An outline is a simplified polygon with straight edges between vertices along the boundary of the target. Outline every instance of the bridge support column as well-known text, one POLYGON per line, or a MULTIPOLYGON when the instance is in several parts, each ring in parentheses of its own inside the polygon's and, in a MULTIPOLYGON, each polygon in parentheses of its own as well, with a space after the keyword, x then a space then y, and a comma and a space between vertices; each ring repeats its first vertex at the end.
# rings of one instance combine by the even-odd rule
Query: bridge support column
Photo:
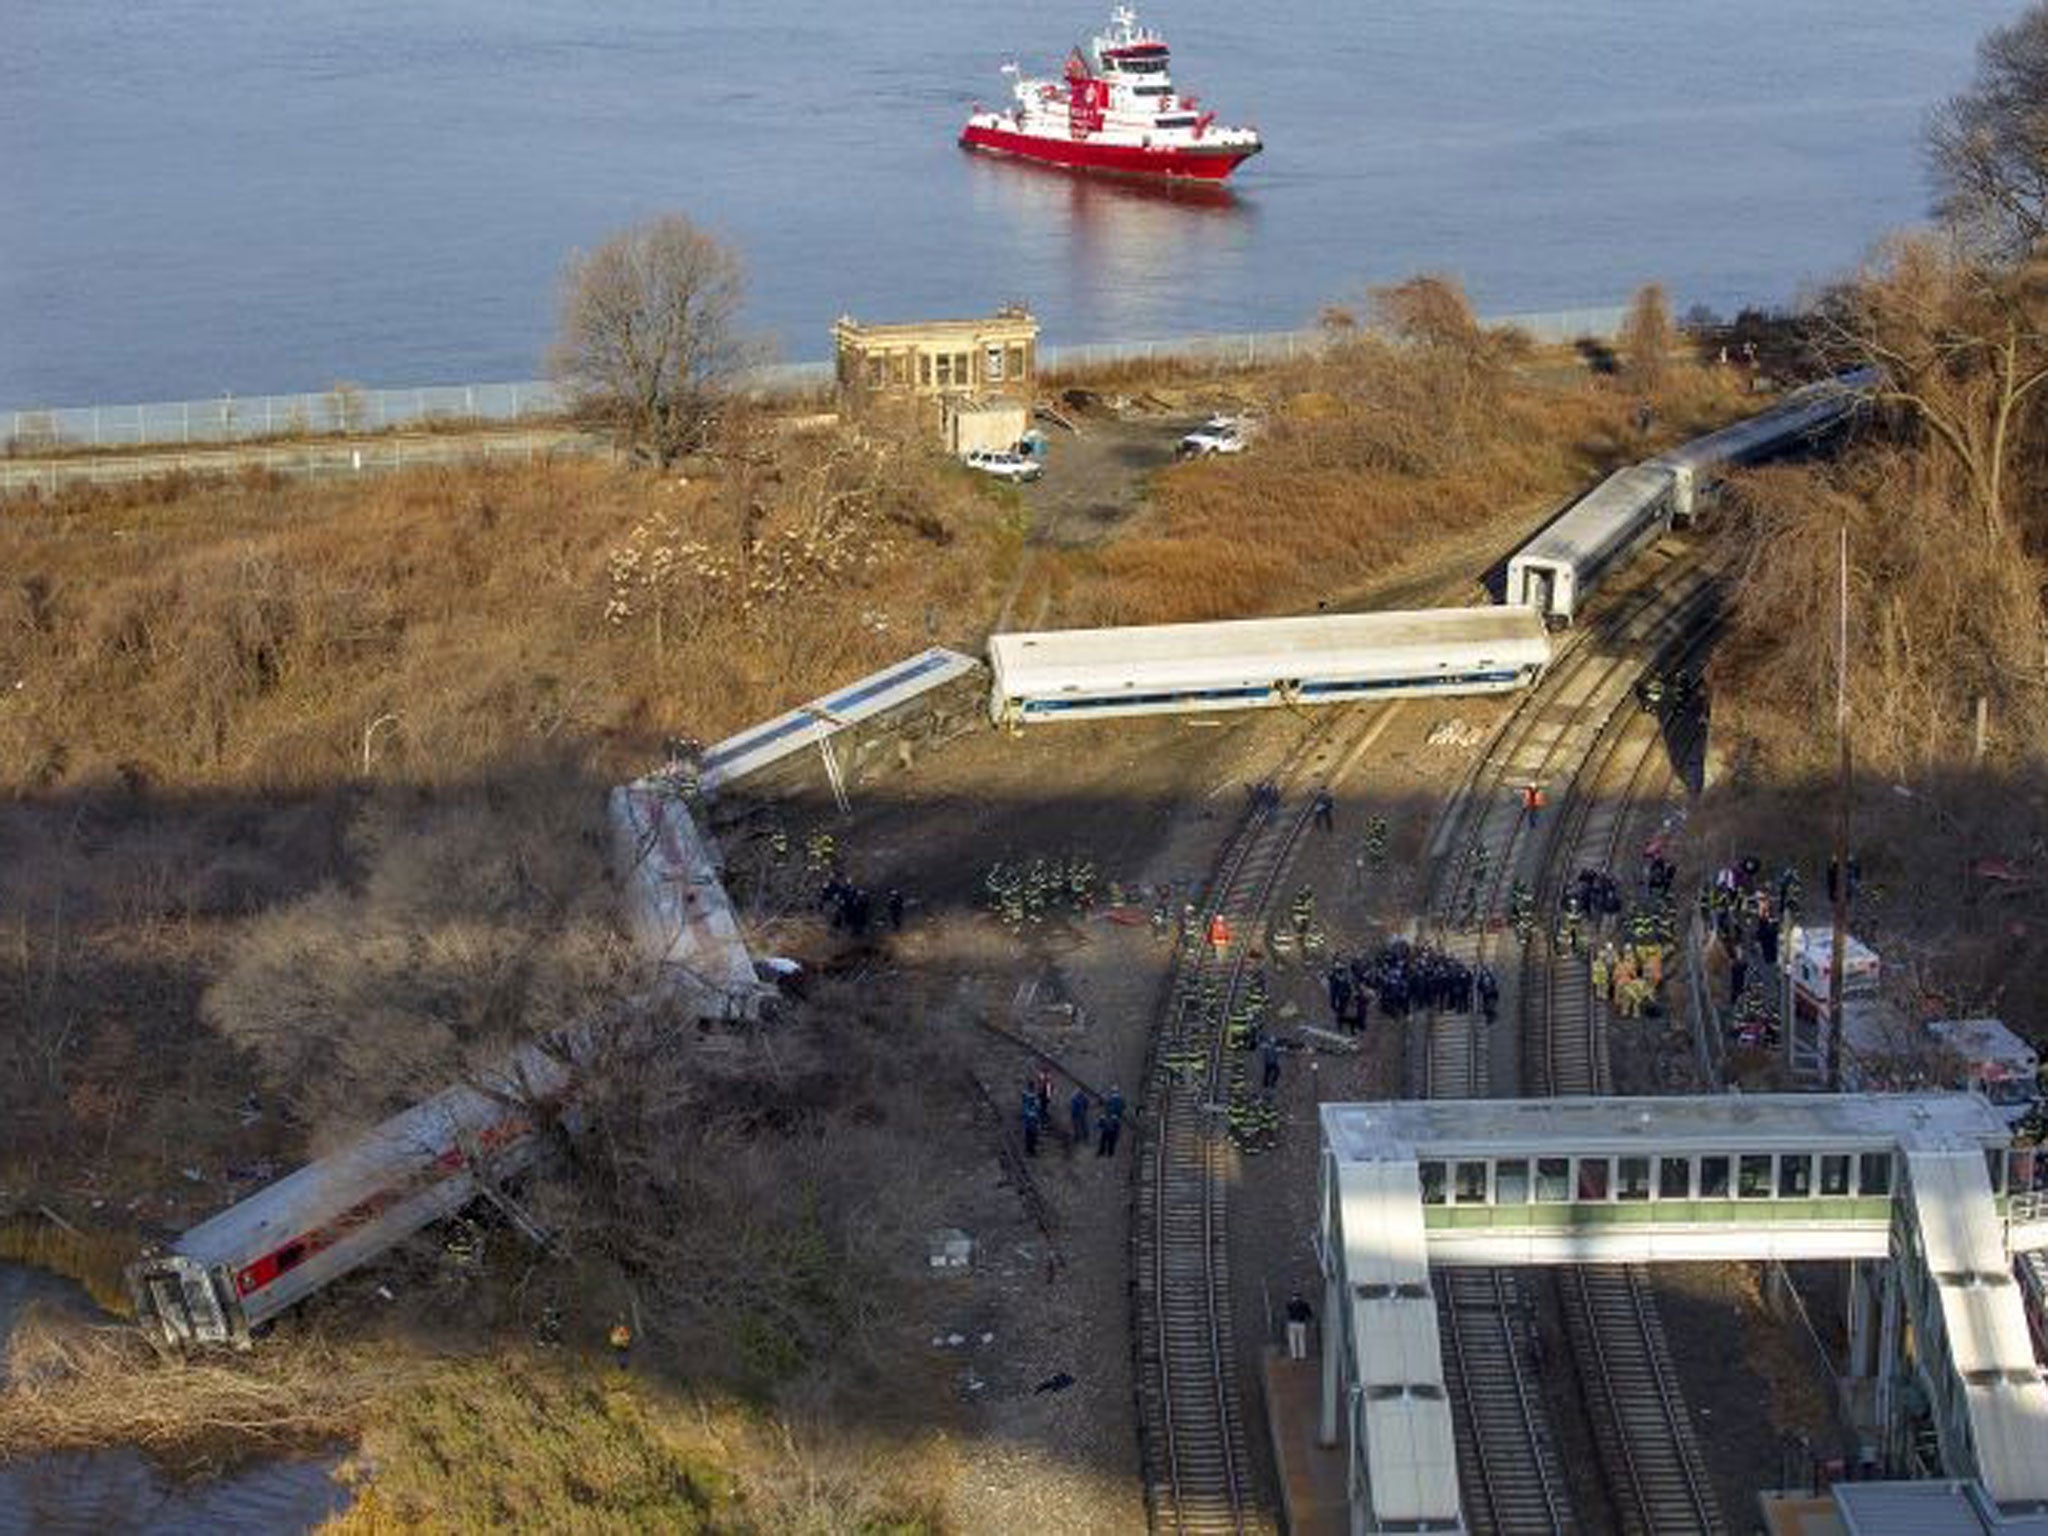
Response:
POLYGON ((1900 1338, 1902 1299, 1900 1291, 1900 1264, 1895 1258, 1881 1262, 1881 1308, 1875 1368, 1877 1421, 1882 1428, 1883 1440, 1880 1455, 1887 1467, 1897 1465, 1900 1426, 1897 1422, 1899 1405, 1895 1387, 1900 1371, 1900 1338))
POLYGON ((1338 1444, 1338 1415, 1341 1389, 1340 1370, 1343 1353, 1341 1346, 1341 1330, 1348 1324, 1342 1306, 1342 1291, 1335 1274, 1326 1274, 1323 1300, 1320 1359, 1321 1377, 1321 1407, 1318 1431, 1318 1443, 1327 1449, 1338 1444))
POLYGON ((1872 1309, 1871 1281, 1875 1271, 1853 1258, 1847 1266, 1847 1300, 1848 1350, 1844 1374, 1852 1380, 1862 1379, 1872 1374, 1871 1350, 1872 1342, 1872 1309))

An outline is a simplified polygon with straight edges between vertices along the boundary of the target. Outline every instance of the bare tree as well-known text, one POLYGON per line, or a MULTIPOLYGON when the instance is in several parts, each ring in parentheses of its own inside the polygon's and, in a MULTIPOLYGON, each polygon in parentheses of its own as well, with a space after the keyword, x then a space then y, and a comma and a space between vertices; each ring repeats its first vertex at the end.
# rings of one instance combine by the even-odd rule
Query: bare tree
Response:
POLYGON ((703 445, 716 418, 719 399, 747 358, 736 324, 745 289, 742 261, 733 248, 677 213, 622 231, 591 252, 573 254, 563 273, 558 338, 549 358, 552 374, 567 388, 578 412, 608 428, 620 442, 664 465, 703 445))
POLYGON ((1394 285, 1374 288, 1368 291, 1374 316, 1384 328, 1403 341, 1474 356, 1483 348, 1485 336, 1461 284, 1453 277, 1441 274, 1421 274, 1394 285))
POLYGON ((1653 395, 1661 388, 1666 376, 1675 335, 1667 294, 1661 283, 1644 283, 1635 293, 1619 334, 1625 379, 1637 394, 1653 395))
POLYGON ((1875 265, 1831 295, 1817 316, 1823 349, 1840 362, 1874 364, 1884 371, 1878 398, 1906 407, 1961 474, 1971 503, 1987 530, 2004 540, 2017 533, 2012 466, 2026 447, 2038 414, 2035 392, 2048 376, 2048 268, 2029 262, 2010 269, 1990 267, 1969 257, 1952 242, 1926 236, 1896 240, 1875 265))
POLYGON ((2048 233, 2048 4, 2036 3, 2011 25, 1992 31, 1979 45, 1977 74, 1970 87, 1940 106, 1930 119, 1928 134, 1938 213, 1982 247, 2008 259, 2031 253, 2048 233))

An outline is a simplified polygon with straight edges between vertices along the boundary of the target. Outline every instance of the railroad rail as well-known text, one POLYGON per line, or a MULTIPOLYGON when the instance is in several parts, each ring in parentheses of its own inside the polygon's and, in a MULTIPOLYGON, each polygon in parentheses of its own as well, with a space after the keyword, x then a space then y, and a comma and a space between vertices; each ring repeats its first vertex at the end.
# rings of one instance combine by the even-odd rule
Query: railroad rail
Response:
POLYGON ((1360 748, 1400 704, 1395 701, 1372 708, 1321 710, 1249 806, 1209 882, 1193 932, 1183 929, 1153 1042, 1146 1094, 1140 1117, 1133 1219, 1133 1332, 1146 1497, 1152 1531, 1180 1536, 1266 1536, 1274 1522, 1255 1492, 1241 1401, 1229 1286, 1226 1201, 1235 1157, 1222 1115, 1229 1096, 1228 1025, 1252 973, 1254 944, 1273 918, 1285 876, 1315 809, 1309 787, 1323 763, 1342 765, 1345 748, 1360 748), (1219 917, 1233 936, 1224 947, 1208 943, 1210 924, 1219 917))
MULTIPOLYGON (((1566 1330, 1580 1369, 1596 1446, 1621 1528, 1632 1536, 1721 1532, 1725 1527, 1679 1386, 1646 1268, 1634 1265, 1576 1266, 1561 1272, 1559 1289, 1566 1330)), ((1579 868, 1620 868, 1631 821, 1648 800, 1661 799, 1675 773, 1670 763, 1694 749, 1702 720, 1693 712, 1669 722, 1624 711, 1608 718, 1560 813, 1558 847, 1566 856, 1550 860, 1537 905, 1544 921, 1524 955, 1525 1025, 1534 1014, 1542 1046, 1539 1063, 1544 1088, 1555 1094, 1610 1093, 1613 1089, 1605 1000, 1593 994, 1586 959, 1556 945, 1563 892, 1579 868)), ((1719 625, 1709 609, 1653 663, 1688 660, 1708 643, 1719 625)))
MULTIPOLYGON (((1493 958, 1511 921, 1517 885, 1530 907, 1524 965, 1500 965, 1503 1019, 1524 1019, 1535 1012, 1533 993, 1549 998, 1527 956, 1544 952, 1535 886, 1559 891, 1552 850, 1574 846, 1564 830, 1568 816, 1584 824, 1597 802, 1573 791, 1546 819, 1531 820, 1515 792, 1524 783, 1577 785, 1610 751, 1647 658, 1686 648, 1716 609, 1717 575, 1688 541, 1673 539, 1644 554, 1628 590, 1614 594, 1602 615, 1564 643, 1552 668, 1485 745, 1438 830, 1425 906, 1430 929, 1444 949, 1476 968, 1493 958)), ((1541 1338, 1522 1278, 1505 1271, 1474 1271, 1438 1279, 1438 1300, 1468 1521, 1479 1533, 1566 1532, 1578 1526, 1536 1381, 1541 1338)), ((1416 1066, 1423 1091, 1433 1097, 1483 1096, 1534 1075, 1519 1043, 1524 1032, 1490 1030, 1474 1015, 1432 1017, 1416 1066)), ((1611 1400, 1638 1404, 1638 1381, 1672 1382, 1660 1335, 1641 1334, 1641 1348, 1617 1346, 1611 1368, 1592 1367, 1612 1388, 1611 1400), (1664 1367, 1644 1373, 1645 1358, 1664 1367)), ((1645 1470, 1627 1486, 1659 1485, 1672 1460, 1658 1457, 1646 1429, 1617 1431, 1619 1443, 1637 1454, 1645 1470)), ((1684 1410, 1668 1395, 1660 1400, 1669 1442, 1685 1424, 1684 1410)), ((1624 816, 1617 812, 1606 834, 1618 839, 1624 816)), ((1586 1074, 1596 1058, 1589 1045, 1582 1054, 1586 1074)), ((1646 1302, 1632 1315, 1655 1319, 1646 1302)))
POLYGON ((1268 910, 1311 813, 1309 801, 1290 808, 1260 799, 1227 849, 1202 911, 1202 933, 1183 935, 1162 1027, 1155 1033, 1155 1063, 1141 1145, 1139 1220, 1135 1223, 1140 1405, 1144 1427, 1147 1497, 1154 1530, 1196 1535, 1264 1532, 1269 1526, 1252 1493, 1231 1320, 1226 1229, 1229 1144, 1216 1115, 1227 1093, 1226 1047, 1229 1017, 1245 980, 1250 937, 1268 910), (1241 938, 1225 951, 1206 943, 1208 924, 1219 917, 1241 938))
POLYGON ((1575 1530, 1560 1463, 1541 1404, 1534 1304, 1515 1274, 1501 1269, 1460 1269, 1437 1278, 1436 1287, 1447 1389, 1465 1411, 1452 1414, 1460 1464, 1477 1473, 1461 1482, 1468 1525, 1476 1531, 1565 1533, 1575 1530))

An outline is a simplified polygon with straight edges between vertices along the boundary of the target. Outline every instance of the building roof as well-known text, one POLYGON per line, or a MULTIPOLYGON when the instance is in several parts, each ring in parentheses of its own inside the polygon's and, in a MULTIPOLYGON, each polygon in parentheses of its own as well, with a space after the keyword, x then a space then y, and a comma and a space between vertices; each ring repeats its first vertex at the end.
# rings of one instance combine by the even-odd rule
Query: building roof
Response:
POLYGON ((847 341, 908 343, 950 333, 966 341, 976 336, 1000 332, 1023 332, 1035 337, 1039 329, 1038 321, 1028 310, 1016 308, 998 311, 988 316, 874 324, 863 323, 850 316, 841 316, 834 324, 834 336, 847 341))
POLYGON ((1452 1100, 1330 1104, 1322 1109, 1325 1141, 1339 1161, 1497 1155, 1705 1150, 1816 1151, 1858 1145, 1940 1149, 1977 1149, 2009 1142, 2008 1125, 1981 1096, 1969 1093, 1915 1093, 1907 1094, 1779 1094, 1635 1097, 1564 1097, 1540 1100, 1452 1100))
POLYGON ((2048 1516, 2000 1517, 1987 1508, 1981 1489, 1972 1482, 1953 1480, 1928 1480, 1849 1483, 1838 1484, 1831 1490, 1847 1536, 2048 1536, 2048 1516))

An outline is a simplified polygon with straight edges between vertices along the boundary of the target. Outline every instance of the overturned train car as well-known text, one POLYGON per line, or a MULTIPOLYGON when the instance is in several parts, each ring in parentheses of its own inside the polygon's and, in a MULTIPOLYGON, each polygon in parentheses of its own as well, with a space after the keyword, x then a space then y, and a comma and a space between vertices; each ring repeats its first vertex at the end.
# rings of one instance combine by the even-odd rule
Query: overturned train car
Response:
MULTIPOLYGON (((126 1275, 140 1324, 168 1344, 246 1343, 255 1332, 316 1291, 531 1166, 541 1148, 541 1126, 574 1099, 579 1070, 604 1048, 615 1025, 594 1023, 546 1039, 396 1115, 350 1145, 308 1164, 183 1233, 165 1250, 131 1264, 126 1275)), ((682 799, 656 780, 614 789, 609 810, 629 932, 652 971, 652 1000, 698 1019, 741 1019, 753 1016, 771 990, 759 981, 719 877, 715 847, 696 827, 682 799)))

